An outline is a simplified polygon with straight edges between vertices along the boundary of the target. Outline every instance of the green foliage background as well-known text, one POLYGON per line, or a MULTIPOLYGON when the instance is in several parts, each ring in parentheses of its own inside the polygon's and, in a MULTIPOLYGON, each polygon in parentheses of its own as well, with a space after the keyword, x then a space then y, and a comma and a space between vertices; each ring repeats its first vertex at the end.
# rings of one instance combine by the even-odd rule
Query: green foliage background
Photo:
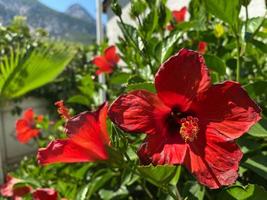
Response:
MULTIPOLYGON (((204 56, 214 84, 226 80, 235 80, 241 83, 255 101, 261 106, 263 119, 237 141, 244 154, 239 170, 240 175, 235 185, 215 190, 211 190, 199 184, 191 174, 182 166, 140 166, 136 152, 145 135, 131 135, 121 131, 108 121, 109 131, 113 148, 109 152, 117 159, 112 163, 62 164, 40 167, 36 162, 35 158, 25 158, 13 175, 22 179, 28 184, 34 187, 53 187, 59 192, 61 197, 80 200, 93 199, 170 199, 179 197, 183 199, 217 199, 221 200, 238 199, 260 200, 265 199, 267 192, 267 116, 267 45, 267 26, 266 15, 263 17, 239 19, 239 15, 241 6, 246 8, 250 1, 244 0, 223 1, 219 0, 191 0, 189 8, 190 20, 179 23, 174 22, 170 11, 166 6, 166 1, 152 0, 132 0, 130 14, 137 26, 130 25, 121 18, 121 8, 117 1, 113 1, 112 7, 117 16, 122 35, 116 45, 120 51, 120 56, 123 62, 111 75, 106 75, 106 85, 98 85, 94 72, 95 68, 90 62, 94 55, 103 53, 108 44, 88 47, 71 44, 77 52, 63 73, 52 83, 31 93, 31 95, 40 95, 45 97, 52 103, 59 99, 64 99, 72 109, 72 113, 78 113, 83 110, 95 108, 100 103, 98 92, 100 88, 104 89, 110 102, 123 92, 139 89, 155 91, 153 83, 155 73, 162 62, 182 48, 197 50, 198 42, 205 41, 209 46, 204 56), (169 31, 165 28, 170 23, 174 26, 174 30, 169 31), (223 31, 218 35, 218 26, 222 27, 223 31)), ((39 147, 46 146, 49 141, 55 138, 64 138, 62 131, 63 122, 59 119, 53 125, 49 124, 50 116, 39 125, 42 130, 42 134, 38 140, 39 147)), ((14 51, 19 43, 21 48, 26 49, 28 44, 39 43, 41 38, 31 36, 27 31, 22 33, 23 39, 18 42, 15 36, 11 42, 1 42, 1 49, 6 49, 5 54, 8 58, 12 57, 11 45, 14 51)), ((36 46, 40 52, 43 47, 36 46)), ((9 31, 15 31, 10 26, 9 31)))

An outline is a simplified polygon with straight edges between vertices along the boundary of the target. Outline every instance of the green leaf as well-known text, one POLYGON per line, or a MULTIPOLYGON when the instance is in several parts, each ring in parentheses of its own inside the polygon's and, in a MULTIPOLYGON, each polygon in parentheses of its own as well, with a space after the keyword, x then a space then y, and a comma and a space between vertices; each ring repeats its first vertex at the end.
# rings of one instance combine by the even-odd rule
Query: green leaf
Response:
POLYGON ((256 124, 252 127, 251 126, 250 130, 247 132, 251 135, 255 137, 258 137, 267 138, 267 132, 266 128, 267 124, 267 119, 262 119, 261 121, 256 124), (265 124, 265 128, 264 126, 265 124))
POLYGON ((125 186, 121 186, 117 191, 102 189, 99 192, 99 196, 100 194, 101 199, 105 200, 116 199, 121 199, 122 197, 126 197, 129 193, 126 187, 125 186))
POLYGON ((158 14, 156 9, 153 9, 145 18, 143 21, 142 29, 141 29, 144 34, 145 34, 147 38, 150 38, 153 32, 156 28, 158 24, 158 14))
POLYGON ((257 81, 253 83, 251 83, 245 86, 245 88, 248 92, 249 94, 252 98, 256 98, 257 96, 261 96, 263 94, 267 94, 267 81, 259 80, 261 81, 257 81))
POLYGON ((250 184, 248 184, 248 185, 244 187, 242 186, 236 185, 228 188, 222 191, 218 194, 218 199, 223 200, 261 200, 266 198, 267 193, 264 189, 264 188, 258 185, 250 184))
POLYGON ((207 10, 212 14, 225 22, 226 22, 236 29, 237 31, 238 19, 239 13, 241 8, 239 0, 230 0, 232 1, 226 0, 204 0, 207 10))
POLYGON ((54 80, 64 69, 69 63, 72 59, 75 54, 74 50, 63 45, 59 45, 49 44, 49 45, 40 47, 30 50, 26 53, 21 49, 13 50, 9 57, 5 56, 1 58, 0 69, 0 97, 8 99, 19 97, 32 90, 42 86, 54 80))
POLYGON ((242 165, 249 169, 266 179, 267 179, 267 152, 263 152, 262 154, 258 155, 252 157, 247 159, 242 165))
POLYGON ((126 91, 130 92, 128 91, 139 90, 147 90, 151 92, 155 93, 156 91, 154 84, 155 83, 147 82, 144 82, 140 83, 128 84, 126 90, 126 91))
POLYGON ((199 184, 195 181, 188 181, 184 184, 183 191, 183 196, 186 197, 191 200, 202 200, 204 199, 205 191, 205 187, 199 184))
POLYGON ((204 55, 206 66, 207 64, 208 68, 216 72, 220 75, 225 75, 226 71, 226 65, 223 60, 218 57, 214 55, 210 55, 206 54, 204 55))
POLYGON ((247 23, 248 23, 247 26, 247 31, 251 33, 254 33, 261 25, 264 19, 265 21, 265 18, 263 17, 256 17, 254 18, 249 19, 247 23))
POLYGON ((170 58, 169 57, 173 52, 173 48, 174 46, 180 38, 182 34, 179 30, 179 32, 177 31, 173 31, 169 37, 163 41, 161 48, 161 58, 160 62, 163 63, 166 59, 170 58))
POLYGON ((128 84, 132 84, 145 82, 145 79, 144 79, 137 75, 135 75, 131 76, 128 80, 128 84))
POLYGON ((180 175, 180 166, 161 165, 155 166, 149 165, 147 166, 139 166, 138 169, 144 178, 146 179, 153 184, 157 186, 160 186, 165 185, 170 183, 173 184, 178 182, 179 177, 175 176, 178 174, 180 175))
POLYGON ((264 53, 267 53, 267 45, 264 43, 258 40, 254 39, 248 41, 251 42, 253 45, 264 53))
POLYGON ((132 42, 132 39, 138 48, 139 46, 139 38, 141 37, 139 37, 137 29, 131 25, 127 24, 123 24, 120 22, 118 22, 118 24, 125 38, 130 42, 132 42))
POLYGON ((122 72, 120 73, 119 73, 115 75, 112 76, 110 80, 111 83, 114 84, 120 84, 127 83, 128 79, 130 78, 131 74, 122 72))
POLYGON ((89 188, 89 184, 85 185, 78 191, 77 197, 76 195, 76 200, 87 200, 88 198, 87 199, 87 195, 89 188))
POLYGON ((82 94, 88 97, 92 97, 94 94, 95 87, 94 82, 91 76, 89 75, 85 75, 81 80, 81 85, 78 87, 82 94))
POLYGON ((90 199, 93 194, 101 188, 114 176, 113 172, 109 171, 106 171, 106 173, 100 175, 95 178, 89 183, 87 195, 87 199, 90 199))
POLYGON ((89 101, 88 97, 81 95, 74 95, 76 96, 72 96, 66 101, 69 103, 78 104, 88 106, 90 105, 90 101, 89 101))

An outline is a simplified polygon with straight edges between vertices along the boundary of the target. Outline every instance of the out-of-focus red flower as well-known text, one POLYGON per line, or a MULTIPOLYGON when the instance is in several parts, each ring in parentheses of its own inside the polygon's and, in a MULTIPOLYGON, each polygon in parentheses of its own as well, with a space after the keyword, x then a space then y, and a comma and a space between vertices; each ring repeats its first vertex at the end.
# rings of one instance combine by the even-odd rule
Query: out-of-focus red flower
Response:
MULTIPOLYGON (((172 11, 172 15, 176 23, 180 23, 185 21, 185 17, 187 10, 187 9, 185 6, 183 7, 179 10, 174 10, 172 11)), ((169 26, 168 24, 166 28, 168 31, 172 31, 174 29, 174 25, 172 24, 169 24, 169 26)))
POLYGON ((58 194, 56 190, 48 188, 39 188, 35 190, 32 194, 33 200, 58 200, 58 194))
POLYGON ((238 146, 234 140, 248 131, 250 127, 260 120, 260 114, 261 110, 240 85, 241 84, 231 81, 227 81, 220 84, 212 85, 203 57, 198 53, 187 49, 183 49, 162 64, 156 75, 155 82, 157 94, 152 93, 145 90, 139 90, 124 94, 114 101, 110 108, 108 113, 111 120, 126 132, 139 133, 146 133, 147 137, 139 149, 138 154, 142 164, 152 164, 156 165, 171 164, 183 164, 190 172, 194 174, 199 182, 211 188, 218 188, 224 185, 229 185, 235 182, 238 176, 237 172, 242 153, 238 146))
POLYGON ((202 54, 205 54, 206 53, 208 44, 206 42, 202 41, 201 40, 198 44, 198 52, 202 54))
POLYGON ((174 28, 175 27, 171 24, 168 24, 170 25, 166 25, 168 26, 166 27, 168 31, 172 31, 174 28))
MULTIPOLYGON (((36 128, 35 114, 34 113, 32 108, 28 108, 24 113, 22 118, 16 121, 16 135, 17 139, 19 142, 24 144, 28 142, 34 137, 36 137, 38 136, 40 132, 38 128, 36 128)), ((37 116, 37 120, 39 123, 41 119, 42 120, 40 116, 37 116), (39 117, 39 121, 38 119, 39 117)))
POLYGON ((10 197, 14 200, 18 200, 22 198, 25 195, 31 192, 31 187, 27 186, 22 186, 16 187, 15 185, 23 181, 20 181, 22 180, 13 177, 9 175, 7 175, 6 179, 6 183, 0 186, 0 194, 5 197, 10 197))
POLYGON ((113 72, 114 68, 119 61, 120 57, 119 56, 116 52, 116 47, 113 45, 104 50, 104 55, 100 56, 96 56, 92 61, 92 63, 96 65, 98 67, 98 71, 97 69, 96 73, 98 75, 102 73, 106 73, 108 74, 113 72))
POLYGON ((106 123, 107 111, 108 105, 106 103, 99 107, 97 111, 93 112, 84 112, 77 115, 73 117, 68 120, 65 127, 65 131, 68 137, 67 139, 63 139, 55 140, 49 143, 47 147, 39 149, 37 157, 39 164, 47 164, 63 162, 63 163, 82 162, 88 162, 100 160, 108 160, 108 154, 106 150, 106 146, 109 145, 110 140, 107 132, 106 123))
POLYGON ((71 117, 69 111, 67 107, 65 107, 64 102, 65 101, 62 100, 55 102, 55 104, 58 108, 58 110, 57 110, 61 117, 65 119, 66 120, 70 119, 71 117))
POLYGON ((174 18, 177 23, 183 22, 185 21, 185 17, 187 10, 187 9, 185 6, 183 7, 179 10, 176 10, 172 11, 172 14, 174 18))

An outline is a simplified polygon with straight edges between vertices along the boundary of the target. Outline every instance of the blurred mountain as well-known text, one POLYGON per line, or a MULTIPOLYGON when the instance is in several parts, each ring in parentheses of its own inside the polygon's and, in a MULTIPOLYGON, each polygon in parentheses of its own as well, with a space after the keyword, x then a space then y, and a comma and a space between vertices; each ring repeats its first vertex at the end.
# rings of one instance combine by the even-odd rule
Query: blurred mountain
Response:
POLYGON ((92 17, 87 11, 86 9, 79 4, 76 3, 76 4, 71 5, 65 12, 66 14, 75 18, 87 21, 94 23, 95 20, 92 17))
POLYGON ((37 0, 0 0, 0 21, 5 25, 9 23, 14 16, 18 15, 27 17, 27 21, 30 28, 34 29, 39 28, 43 28, 48 31, 51 36, 57 39, 61 39, 85 43, 91 43, 95 38, 95 20, 84 8, 77 4, 70 6, 65 13, 58 12, 48 7, 41 3, 37 0))

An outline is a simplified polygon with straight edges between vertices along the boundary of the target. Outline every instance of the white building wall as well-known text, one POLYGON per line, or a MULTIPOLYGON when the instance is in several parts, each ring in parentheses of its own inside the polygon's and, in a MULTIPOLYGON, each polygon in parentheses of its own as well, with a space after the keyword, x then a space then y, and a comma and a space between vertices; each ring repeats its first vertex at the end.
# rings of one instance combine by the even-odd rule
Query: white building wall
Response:
POLYGON ((21 117, 17 115, 12 115, 11 110, 16 106, 21 107, 23 111, 31 106, 37 115, 42 113, 42 115, 47 113, 46 108, 47 104, 45 100, 41 99, 32 98, 28 98, 19 103, 10 103, 6 105, 0 110, 0 184, 3 180, 3 173, 1 173, 9 164, 19 161, 24 155, 35 153, 38 148, 32 140, 29 144, 22 144, 17 141, 16 137, 15 124, 17 119, 21 117))

